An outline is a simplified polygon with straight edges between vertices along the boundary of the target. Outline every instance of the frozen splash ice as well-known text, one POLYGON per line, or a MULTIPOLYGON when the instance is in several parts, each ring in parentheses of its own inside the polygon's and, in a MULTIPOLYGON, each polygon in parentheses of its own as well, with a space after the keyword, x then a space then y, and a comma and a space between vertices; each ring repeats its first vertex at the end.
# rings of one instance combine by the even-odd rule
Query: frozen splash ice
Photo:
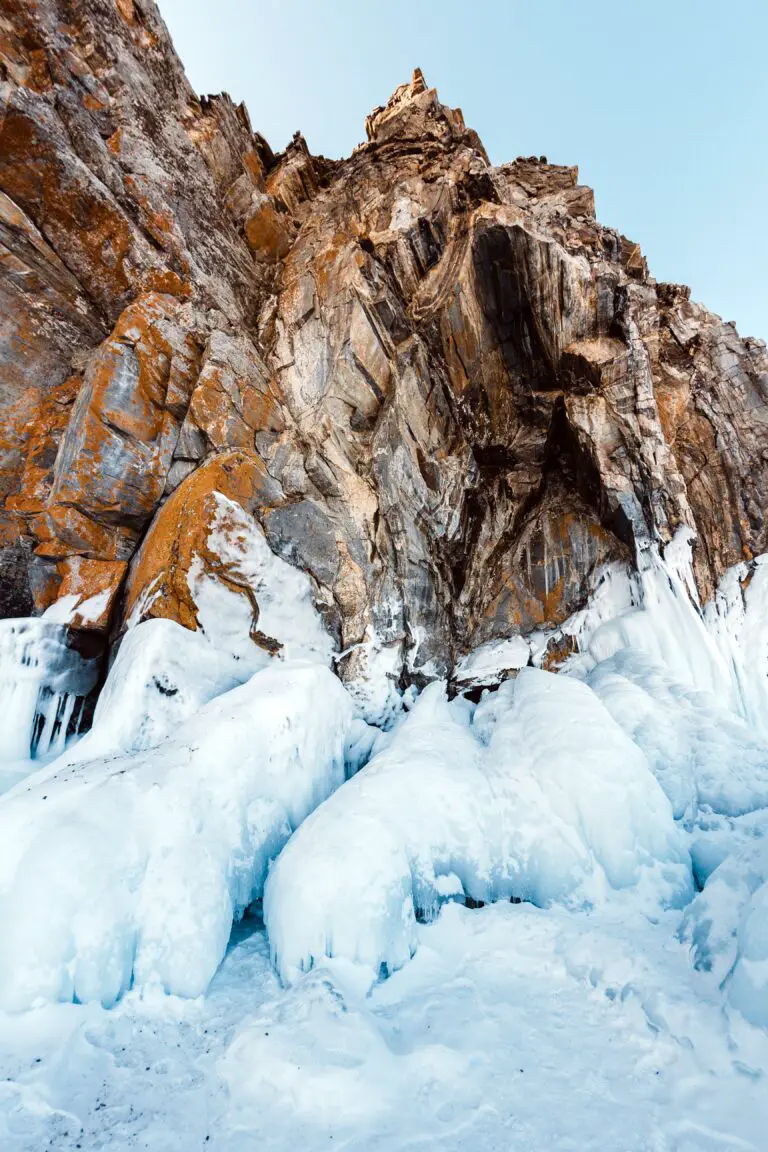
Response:
POLYGON ((42 770, 15 787, 0 803, 0 1006, 14 1010, 27 1008, 39 998, 113 1003, 131 984, 191 997, 203 994, 224 954, 233 922, 261 892, 269 863, 302 820, 346 778, 347 750, 356 761, 361 734, 350 698, 336 677, 320 664, 274 662, 242 685, 213 699, 155 747, 131 756, 114 756, 42 770))
MULTIPOLYGON (((744 622, 748 600, 732 591, 739 585, 743 564, 725 574, 714 603, 701 608, 693 575, 692 552, 696 537, 684 526, 663 549, 654 542, 639 550, 635 570, 623 564, 610 564, 601 572, 587 606, 559 627, 557 633, 573 638, 578 654, 567 663, 564 670, 584 678, 598 665, 624 649, 642 653, 664 669, 680 685, 715 696, 725 708, 751 721, 750 711, 741 648, 748 641, 744 622)), ((750 620, 760 634, 752 640, 752 647, 761 652, 768 672, 768 568, 761 572, 751 599, 750 620)))
POLYGON ((708 629, 715 638, 727 664, 734 687, 739 712, 752 727, 768 735, 768 555, 762 555, 751 562, 737 565, 728 571, 721 581, 714 600, 706 606, 704 614, 708 629))
POLYGON ((265 891, 264 917, 280 976, 289 981, 327 956, 361 963, 374 974, 383 966, 388 972, 405 964, 417 946, 417 919, 431 919, 445 899, 465 895, 475 901, 523 899, 545 907, 558 902, 570 907, 599 906, 620 893, 630 898, 633 890, 645 909, 684 903, 691 896, 690 859, 668 803, 640 749, 619 728, 587 685, 529 667, 474 709, 463 699, 448 703, 444 684, 430 684, 389 741, 363 770, 326 801, 292 837, 272 868, 265 891))
POLYGON ((66 625, 42 618, 0 620, 0 709, 3 719, 0 729, 0 762, 13 761, 62 752, 69 732, 77 728, 85 697, 95 686, 98 676, 98 660, 85 658, 68 646, 66 625))
MULTIPOLYGON (((195 585, 202 628, 193 634, 162 618, 130 628, 109 675, 92 733, 0 804, 0 882, 8 921, 31 933, 17 953, 50 961, 51 979, 6 955, 6 983, 17 1006, 33 994, 113 1000, 132 979, 193 996, 203 990, 221 956, 231 920, 261 887, 269 858, 279 854, 267 891, 266 917, 281 970, 291 975, 329 952, 395 968, 412 954, 420 917, 428 917, 447 900, 510 898, 580 907, 632 900, 645 909, 690 898, 689 848, 701 884, 756 826, 753 815, 768 803, 768 755, 744 717, 761 706, 744 692, 767 658, 761 617, 768 616, 768 569, 757 563, 729 573, 714 609, 699 606, 691 576, 691 539, 682 532, 662 551, 649 545, 635 571, 620 565, 603 571, 589 606, 569 623, 580 650, 559 677, 528 668, 475 709, 464 699, 449 703, 439 683, 424 691, 409 715, 388 717, 392 729, 376 738, 376 762, 326 800, 370 749, 372 731, 363 725, 359 753, 352 751, 351 700, 325 665, 331 647, 301 576, 289 586, 261 540, 245 540, 236 561, 259 590, 263 624, 289 654, 304 651, 314 663, 314 682, 278 692, 276 681, 299 674, 289 660, 273 657, 243 638, 244 651, 233 650, 232 629, 246 636, 234 611, 242 599, 201 580, 195 585), (300 817, 322 800, 320 810, 282 847, 300 821, 284 814, 308 780, 320 785, 300 817), (62 908, 63 921, 38 939, 20 909, 62 908), (62 853, 81 863, 63 877, 55 900, 48 888, 62 853), (340 729, 347 727, 346 756, 332 750, 340 729), (59 960, 74 954, 76 975, 59 960)), ((44 748, 54 749, 77 698, 79 656, 66 647, 65 623, 48 619, 4 624, 4 668, 13 678, 14 720, 44 748)), ((543 645, 511 639, 476 653, 462 666, 480 677, 536 659, 543 645)), ((751 928, 745 954, 751 962, 763 946, 751 928)))

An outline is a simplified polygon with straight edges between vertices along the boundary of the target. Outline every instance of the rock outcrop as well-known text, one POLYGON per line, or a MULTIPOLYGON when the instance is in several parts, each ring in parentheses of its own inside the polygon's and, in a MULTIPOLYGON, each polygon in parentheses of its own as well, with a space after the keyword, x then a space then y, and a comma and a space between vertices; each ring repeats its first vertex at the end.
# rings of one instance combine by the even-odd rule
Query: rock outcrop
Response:
POLYGON ((317 604, 341 652, 337 671, 363 695, 375 672, 401 686, 444 675, 469 651, 489 641, 554 628, 582 606, 602 565, 655 544, 663 548, 682 524, 695 532, 695 575, 704 599, 728 566, 768 549, 768 356, 764 346, 690 301, 687 288, 654 281, 638 246, 595 220, 593 192, 579 184, 577 170, 530 157, 494 168, 460 111, 445 108, 419 72, 366 120, 367 141, 341 162, 312 156, 300 135, 277 156, 227 96, 197 98, 189 86, 153 0, 5 0, 0 30, 0 611, 7 616, 36 615, 66 594, 103 595, 101 615, 72 622, 116 642, 129 622, 156 614, 198 627, 189 569, 197 562, 251 602, 257 644, 258 595, 204 548, 212 494, 219 491, 257 521, 274 552, 309 574, 317 604))

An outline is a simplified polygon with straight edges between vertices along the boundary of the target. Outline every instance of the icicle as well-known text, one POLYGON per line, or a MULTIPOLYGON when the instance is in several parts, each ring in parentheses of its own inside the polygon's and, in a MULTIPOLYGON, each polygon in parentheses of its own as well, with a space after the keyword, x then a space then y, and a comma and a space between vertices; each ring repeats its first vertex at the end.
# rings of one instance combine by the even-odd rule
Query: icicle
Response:
POLYGON ((95 685, 98 673, 98 661, 85 658, 67 646, 67 626, 58 623, 36 618, 0 620, 0 762, 15 761, 62 751, 75 708, 78 707, 78 724, 82 713, 83 700, 95 685))

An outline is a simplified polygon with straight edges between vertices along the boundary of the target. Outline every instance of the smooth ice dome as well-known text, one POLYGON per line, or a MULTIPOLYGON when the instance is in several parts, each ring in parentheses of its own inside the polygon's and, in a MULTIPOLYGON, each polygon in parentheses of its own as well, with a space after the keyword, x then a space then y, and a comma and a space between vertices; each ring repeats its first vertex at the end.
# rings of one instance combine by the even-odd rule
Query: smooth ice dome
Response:
POLYGON ((268 864, 306 815, 344 780, 347 743, 358 739, 352 702, 337 678, 321 665, 274 663, 243 684, 210 702, 155 748, 142 754, 93 760, 30 777, 5 797, 0 808, 0 1005, 20 1010, 43 998, 113 1003, 130 985, 154 985, 186 997, 203 994, 224 954, 233 921, 261 892, 268 864))
POLYGON ((432 917, 447 894, 463 894, 476 902, 515 898, 546 906, 557 901, 573 907, 601 904, 615 891, 638 888, 647 907, 685 902, 691 894, 690 860, 667 801, 640 749, 626 737, 588 687, 576 681, 526 668, 474 711, 460 700, 450 704, 442 684, 429 686, 384 748, 313 815, 286 846, 271 871, 265 891, 264 916, 275 961, 283 978, 290 980, 325 956, 340 957, 390 972, 402 965, 416 949, 416 920, 432 917))

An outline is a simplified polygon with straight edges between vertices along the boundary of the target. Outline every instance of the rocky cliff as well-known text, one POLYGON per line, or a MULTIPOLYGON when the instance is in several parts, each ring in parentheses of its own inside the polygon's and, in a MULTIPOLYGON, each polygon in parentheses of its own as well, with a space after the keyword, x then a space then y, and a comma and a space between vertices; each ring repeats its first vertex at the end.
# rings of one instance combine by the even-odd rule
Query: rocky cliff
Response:
POLYGON ((2 0, 0 22, 0 613, 33 616, 70 596, 72 635, 115 646, 128 626, 153 616, 200 628, 195 575, 204 572, 248 604, 253 644, 274 652, 279 642, 259 628, 259 588, 237 556, 238 516, 224 545, 216 492, 239 506, 281 558, 304 570, 338 651, 337 670, 372 715, 381 715, 392 689, 450 674, 461 657, 488 641, 542 632, 550 665, 563 654, 556 629, 584 604, 603 565, 667 544, 681 525, 695 534, 694 569, 700 597, 707 600, 727 567, 768 549, 767 348, 692 302, 685 287, 655 282, 637 245, 595 220, 593 194, 571 169, 531 156, 495 168, 459 111, 444 107, 419 72, 366 120, 367 141, 341 162, 311 155, 301 135, 277 155, 226 95, 199 99, 191 90, 153 0, 2 0))

